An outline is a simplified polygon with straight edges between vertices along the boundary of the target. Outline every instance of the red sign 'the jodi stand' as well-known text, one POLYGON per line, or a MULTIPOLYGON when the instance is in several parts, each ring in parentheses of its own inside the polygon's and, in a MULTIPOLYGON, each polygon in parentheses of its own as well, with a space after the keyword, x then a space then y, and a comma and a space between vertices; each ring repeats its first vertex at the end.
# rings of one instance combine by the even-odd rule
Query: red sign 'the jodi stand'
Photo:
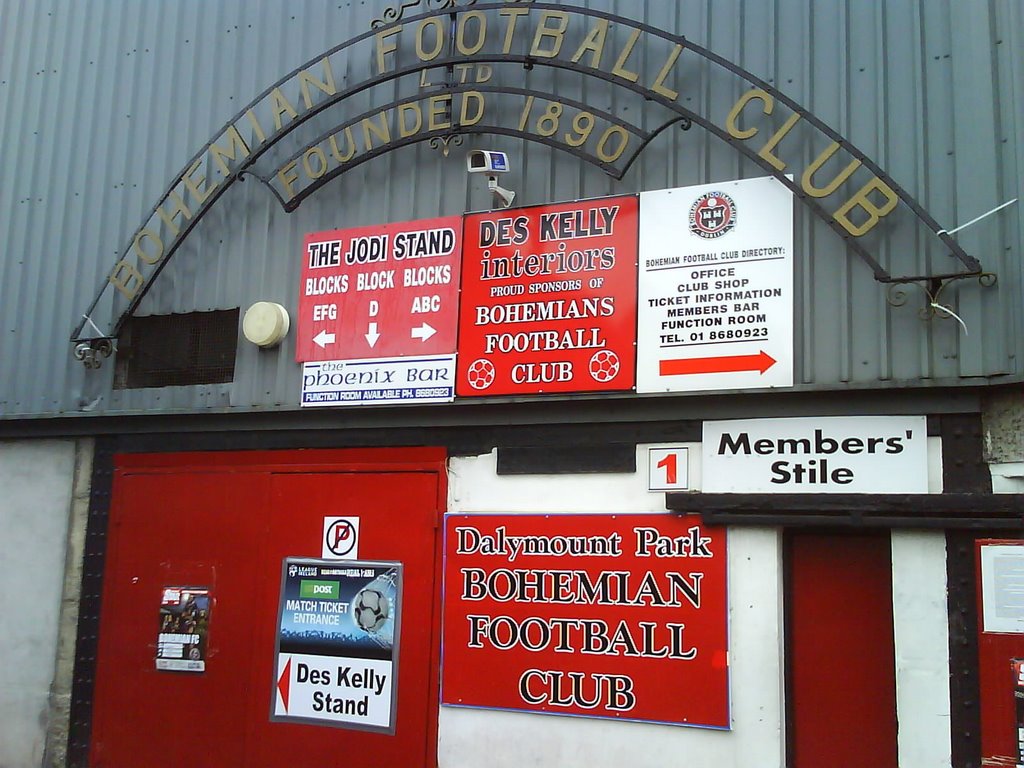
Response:
POLYGON ((506 211, 471 214, 464 217, 464 251, 456 395, 472 396, 625 390, 633 388, 635 373, 638 210, 637 196, 622 196, 506 211))
POLYGON ((517 515, 453 514, 446 516, 442 704, 523 710, 539 713, 601 717, 729 729, 726 537, 724 529, 703 526, 699 517, 652 514, 539 514, 517 515))
POLYGON ((314 233, 305 237, 298 315, 296 359, 301 362, 453 354, 455 350, 462 223, 460 215, 442 218, 314 233))

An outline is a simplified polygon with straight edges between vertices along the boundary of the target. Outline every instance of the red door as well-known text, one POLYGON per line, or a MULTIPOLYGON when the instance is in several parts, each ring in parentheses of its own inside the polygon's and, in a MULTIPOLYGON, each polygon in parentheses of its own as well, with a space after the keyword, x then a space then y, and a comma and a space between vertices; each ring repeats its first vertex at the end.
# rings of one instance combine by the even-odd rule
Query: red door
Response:
POLYGON ((346 755, 358 755, 361 767, 428 766, 435 765, 439 636, 440 551, 438 529, 446 495, 443 452, 430 449, 396 451, 313 451, 119 456, 110 518, 94 704, 91 764, 97 768, 160 768, 164 766, 267 768, 297 765, 335 765, 346 755), (394 736, 332 727, 270 722, 275 636, 282 561, 285 556, 320 557, 324 517, 360 517, 359 559, 402 561, 404 568, 396 727, 394 736), (211 593, 206 670, 201 673, 157 671, 155 661, 161 592, 168 586, 207 587, 211 593))
POLYGON ((834 535, 795 532, 787 533, 788 578, 787 599, 787 708, 791 767, 798 768, 897 768, 897 733, 892 598, 891 547, 889 534, 834 535))

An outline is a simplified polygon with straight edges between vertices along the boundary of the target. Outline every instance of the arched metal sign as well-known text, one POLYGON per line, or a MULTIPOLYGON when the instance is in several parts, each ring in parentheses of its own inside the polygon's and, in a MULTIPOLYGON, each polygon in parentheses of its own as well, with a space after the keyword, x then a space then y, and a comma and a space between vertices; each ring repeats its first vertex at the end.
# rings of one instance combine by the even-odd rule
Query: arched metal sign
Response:
POLYGON ((469 134, 507 135, 566 151, 620 180, 652 139, 670 126, 701 126, 788 187, 807 208, 828 224, 883 284, 917 283, 933 298, 947 282, 972 276, 995 281, 904 189, 850 142, 769 83, 680 35, 603 11, 554 3, 433 1, 424 13, 402 18, 415 1, 389 8, 374 27, 293 70, 237 113, 187 162, 135 231, 72 334, 78 358, 95 365, 96 353, 109 354, 112 341, 192 229, 236 181, 255 176, 269 187, 287 212, 346 170, 400 147, 424 141, 447 148, 469 134), (868 249, 869 234, 902 209, 964 267, 957 273, 893 276, 868 249), (698 110, 686 95, 707 88, 738 94, 725 108, 698 110), (634 109, 599 108, 584 97, 596 86, 634 109), (576 78, 577 86, 568 88, 554 75, 576 78))

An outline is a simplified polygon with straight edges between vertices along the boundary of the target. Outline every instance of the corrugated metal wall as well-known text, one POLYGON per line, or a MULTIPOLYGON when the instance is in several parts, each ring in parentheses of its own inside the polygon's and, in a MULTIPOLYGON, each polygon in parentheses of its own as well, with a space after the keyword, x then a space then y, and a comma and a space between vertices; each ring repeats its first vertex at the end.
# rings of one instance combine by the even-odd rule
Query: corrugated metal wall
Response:
MULTIPOLYGON (((365 31, 390 3, 374 0, 139 2, 132 0, 0 0, 0 417, 51 414, 297 408, 300 380, 292 343, 270 353, 240 344, 234 384, 125 391, 111 389, 113 361, 89 372, 72 358, 68 337, 130 238, 180 169, 228 119, 266 87, 333 46, 365 31)), ((947 229, 1024 193, 1018 158, 1024 145, 1024 8, 1018 0, 650 0, 596 0, 586 4, 680 33, 767 80, 843 134, 897 180, 947 229)), ((488 194, 463 171, 465 146, 494 147, 511 151, 515 165, 508 179, 523 205, 765 175, 733 148, 698 128, 668 132, 657 138, 620 183, 564 152, 503 137, 470 139, 448 159, 426 145, 403 148, 351 170, 288 215, 258 182, 236 183, 194 231, 143 302, 139 314, 245 307, 260 299, 297 306, 300 240, 309 231, 449 214, 486 207, 488 194)), ((865 264, 846 252, 841 238, 797 205, 797 390, 976 384, 1021 378, 1022 220, 1018 203, 957 235, 960 244, 1000 278, 995 289, 965 283, 942 296, 966 322, 969 336, 952 320, 920 320, 921 296, 895 309, 865 264)), ((877 244, 877 255, 895 273, 957 270, 958 264, 935 262, 917 236, 894 232, 877 244)), ((535 71, 526 76, 531 87, 576 90, 582 100, 613 111, 631 109, 627 99, 598 82, 581 84, 574 74, 535 71)), ((702 69, 686 84, 690 106, 720 112, 737 99, 738 86, 702 69)))

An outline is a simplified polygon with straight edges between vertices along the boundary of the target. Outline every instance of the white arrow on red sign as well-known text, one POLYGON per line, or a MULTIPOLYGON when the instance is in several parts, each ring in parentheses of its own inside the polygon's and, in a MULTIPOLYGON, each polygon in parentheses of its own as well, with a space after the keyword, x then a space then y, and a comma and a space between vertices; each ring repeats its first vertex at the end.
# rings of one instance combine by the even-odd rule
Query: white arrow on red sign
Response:
POLYGON ((378 330, 378 323, 370 323, 368 327, 368 332, 364 335, 370 347, 373 348, 380 337, 378 330))
POLYGON ((323 349, 329 344, 334 344, 336 339, 336 335, 325 330, 321 330, 313 339, 314 342, 323 349))
POLYGON ((425 341, 432 337, 436 332, 434 328, 425 322, 423 322, 420 327, 411 329, 411 338, 418 338, 422 341, 425 341))

